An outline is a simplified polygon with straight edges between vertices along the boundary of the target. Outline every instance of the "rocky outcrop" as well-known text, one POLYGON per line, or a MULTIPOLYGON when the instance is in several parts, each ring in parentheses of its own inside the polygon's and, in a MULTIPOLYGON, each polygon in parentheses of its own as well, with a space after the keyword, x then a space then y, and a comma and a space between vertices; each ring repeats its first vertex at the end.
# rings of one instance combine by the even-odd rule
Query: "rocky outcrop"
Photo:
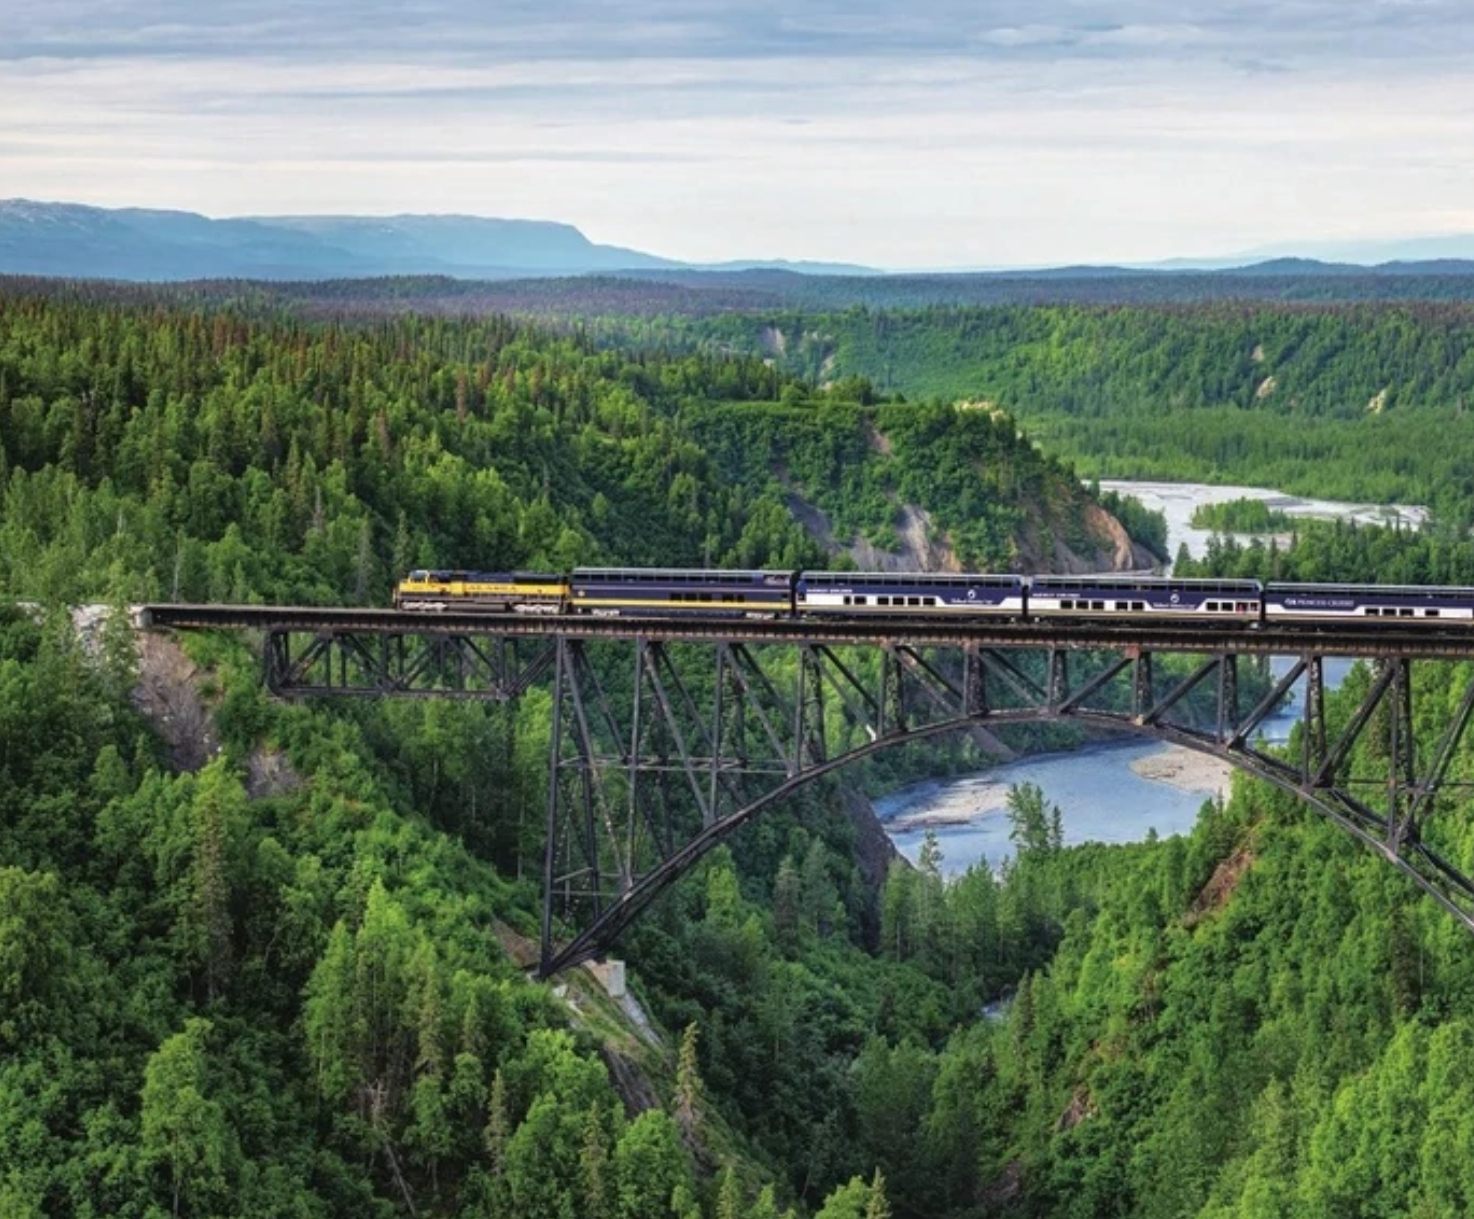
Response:
MULTIPOLYGON (((838 538, 828 515, 801 492, 784 471, 775 471, 785 488, 785 503, 792 517, 831 555, 848 557, 858 570, 892 572, 916 571, 953 572, 964 570, 948 535, 935 527, 931 513, 921 506, 894 499, 897 515, 895 531, 900 543, 895 550, 881 549, 862 537, 838 538)), ((1031 515, 1017 539, 1019 571, 1076 574, 1105 571, 1150 571, 1156 561, 1149 551, 1133 541, 1119 521, 1096 502, 1084 505, 1083 531, 1095 544, 1088 549, 1073 548, 1061 539, 1065 523, 1048 517, 1043 511, 1031 515)))
POLYGON ((146 630, 139 635, 139 681, 134 693, 134 703, 152 723, 167 747, 171 765, 182 773, 200 771, 221 749, 211 707, 204 694, 206 684, 202 673, 185 652, 176 637, 146 630))
MULTIPOLYGON (((214 674, 200 669, 190 658, 175 635, 154 631, 138 632, 138 683, 133 692, 134 705, 150 720, 167 748, 169 760, 175 770, 189 774, 200 770, 222 750, 214 713, 217 698, 214 674)), ((259 745, 247 759, 245 785, 251 800, 287 795, 300 789, 305 781, 283 752, 259 745)))
POLYGON ((1082 532, 1095 543, 1090 549, 1069 546, 1061 538, 1065 522, 1051 522, 1041 513, 1031 519, 1019 540, 1019 571, 1076 574, 1107 571, 1111 572, 1150 571, 1156 559, 1145 548, 1134 542, 1118 520, 1097 503, 1087 501, 1082 510, 1082 532))

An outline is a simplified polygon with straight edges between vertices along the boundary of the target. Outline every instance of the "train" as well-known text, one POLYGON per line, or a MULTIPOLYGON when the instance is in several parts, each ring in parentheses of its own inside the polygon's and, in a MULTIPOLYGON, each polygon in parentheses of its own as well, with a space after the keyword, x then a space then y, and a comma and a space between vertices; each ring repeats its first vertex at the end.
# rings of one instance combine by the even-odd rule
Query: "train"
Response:
POLYGON ((684 569, 678 568, 575 568, 569 573, 412 570, 395 588, 393 606, 401 611, 771 619, 914 619, 1043 621, 1052 619, 1214 624, 1246 626, 1291 624, 1342 625, 1365 623, 1436 629, 1450 623, 1474 626, 1474 587, 1290 583, 1112 574, 1046 575, 684 569))

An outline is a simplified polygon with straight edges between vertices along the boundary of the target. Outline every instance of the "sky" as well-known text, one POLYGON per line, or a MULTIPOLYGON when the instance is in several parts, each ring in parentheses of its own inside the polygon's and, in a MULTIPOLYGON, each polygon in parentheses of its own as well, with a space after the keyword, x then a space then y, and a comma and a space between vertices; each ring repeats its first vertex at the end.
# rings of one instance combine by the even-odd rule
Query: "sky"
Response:
POLYGON ((1474 232, 1474 5, 1464 0, 725 0, 0 0, 0 197, 186 209, 211 215, 451 213, 568 221, 594 240, 692 261, 755 257, 844 261, 896 269, 1142 262, 1385 238, 1474 232))

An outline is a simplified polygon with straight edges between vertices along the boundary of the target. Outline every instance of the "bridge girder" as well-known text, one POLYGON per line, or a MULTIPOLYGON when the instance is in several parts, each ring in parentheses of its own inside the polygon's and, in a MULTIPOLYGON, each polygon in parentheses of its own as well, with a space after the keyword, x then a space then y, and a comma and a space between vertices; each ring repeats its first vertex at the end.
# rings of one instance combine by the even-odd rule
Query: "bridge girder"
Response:
POLYGON ((513 700, 545 680, 553 693, 540 973, 544 976, 607 952, 630 923, 700 858, 772 804, 845 765, 907 741, 1010 723, 1059 719, 1162 739, 1215 756, 1298 797, 1398 868, 1474 932, 1474 883, 1435 844, 1440 795, 1474 784, 1448 776, 1474 714, 1474 680, 1469 681, 1439 741, 1420 740, 1414 726, 1415 664, 1474 656, 1474 640, 1314 633, 1268 638, 1264 632, 1030 629, 794 630, 792 623, 412 621, 368 610, 364 623, 264 622, 266 684, 279 695, 513 700), (1331 724, 1326 715, 1325 662, 1346 655, 1367 657, 1373 668, 1364 693, 1331 724), (1294 697, 1300 702, 1295 732, 1283 749, 1264 744, 1261 730, 1294 697), (1363 739, 1381 742, 1371 773, 1350 773, 1354 747, 1363 739), (1263 668, 1270 653, 1291 658, 1278 678, 1263 668))

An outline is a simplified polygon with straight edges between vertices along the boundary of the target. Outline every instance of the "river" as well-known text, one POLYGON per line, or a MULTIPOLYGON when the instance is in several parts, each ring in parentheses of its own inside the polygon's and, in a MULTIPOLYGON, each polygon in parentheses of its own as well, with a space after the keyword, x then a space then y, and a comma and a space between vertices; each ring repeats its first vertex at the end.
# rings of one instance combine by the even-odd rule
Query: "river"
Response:
POLYGON ((1203 802, 1227 790, 1228 766, 1210 757, 1140 738, 1128 738, 1064 753, 1039 755, 964 777, 917 784, 875 801, 875 807, 896 847, 914 863, 927 832, 935 833, 942 850, 944 872, 954 874, 985 858, 994 869, 1012 854, 1005 799, 1010 785, 1032 783, 1040 787, 1048 800, 1061 808, 1065 843, 1072 845, 1088 841, 1116 843, 1138 841, 1152 828, 1162 836, 1190 831, 1203 802))
MULTIPOLYGON (((928 830, 936 834, 942 850, 944 872, 955 874, 985 858, 994 869, 1012 854, 1006 810, 1007 791, 1013 784, 1036 783, 1048 801, 1061 807, 1065 843, 1140 841, 1153 829, 1160 837, 1190 831, 1204 802, 1227 792, 1230 766, 1204 754, 1132 736, 1070 752, 1030 757, 973 775, 917 784, 874 801, 875 807, 899 851, 914 862, 928 830)), ((1210 534, 1189 525, 1196 504, 1243 498, 1265 499, 1272 509, 1306 517, 1417 525, 1426 519, 1426 509, 1410 506, 1383 506, 1304 499, 1265 489, 1102 479, 1100 487, 1132 495, 1167 517, 1169 554, 1185 541, 1191 554, 1200 555, 1210 534)), ((1299 714, 1299 689, 1263 731, 1267 741, 1283 741, 1299 714)), ((1351 662, 1326 662, 1326 683, 1334 688, 1349 671, 1351 662)), ((1282 674, 1293 660, 1278 657, 1272 667, 1282 674)))
MULTIPOLYGON (((1163 513, 1167 521, 1168 555, 1175 555, 1179 546, 1185 542, 1192 557, 1202 557, 1213 531, 1193 528, 1190 523, 1194 510, 1201 504, 1227 502, 1240 499, 1264 500, 1270 510, 1308 519, 1338 519, 1367 524, 1399 524, 1416 529, 1428 519, 1428 509, 1422 506, 1358 504, 1303 498, 1264 488, 1127 480, 1099 480, 1101 489, 1132 496, 1149 509, 1163 513)), ((1228 535, 1247 541, 1253 535, 1228 535)))

